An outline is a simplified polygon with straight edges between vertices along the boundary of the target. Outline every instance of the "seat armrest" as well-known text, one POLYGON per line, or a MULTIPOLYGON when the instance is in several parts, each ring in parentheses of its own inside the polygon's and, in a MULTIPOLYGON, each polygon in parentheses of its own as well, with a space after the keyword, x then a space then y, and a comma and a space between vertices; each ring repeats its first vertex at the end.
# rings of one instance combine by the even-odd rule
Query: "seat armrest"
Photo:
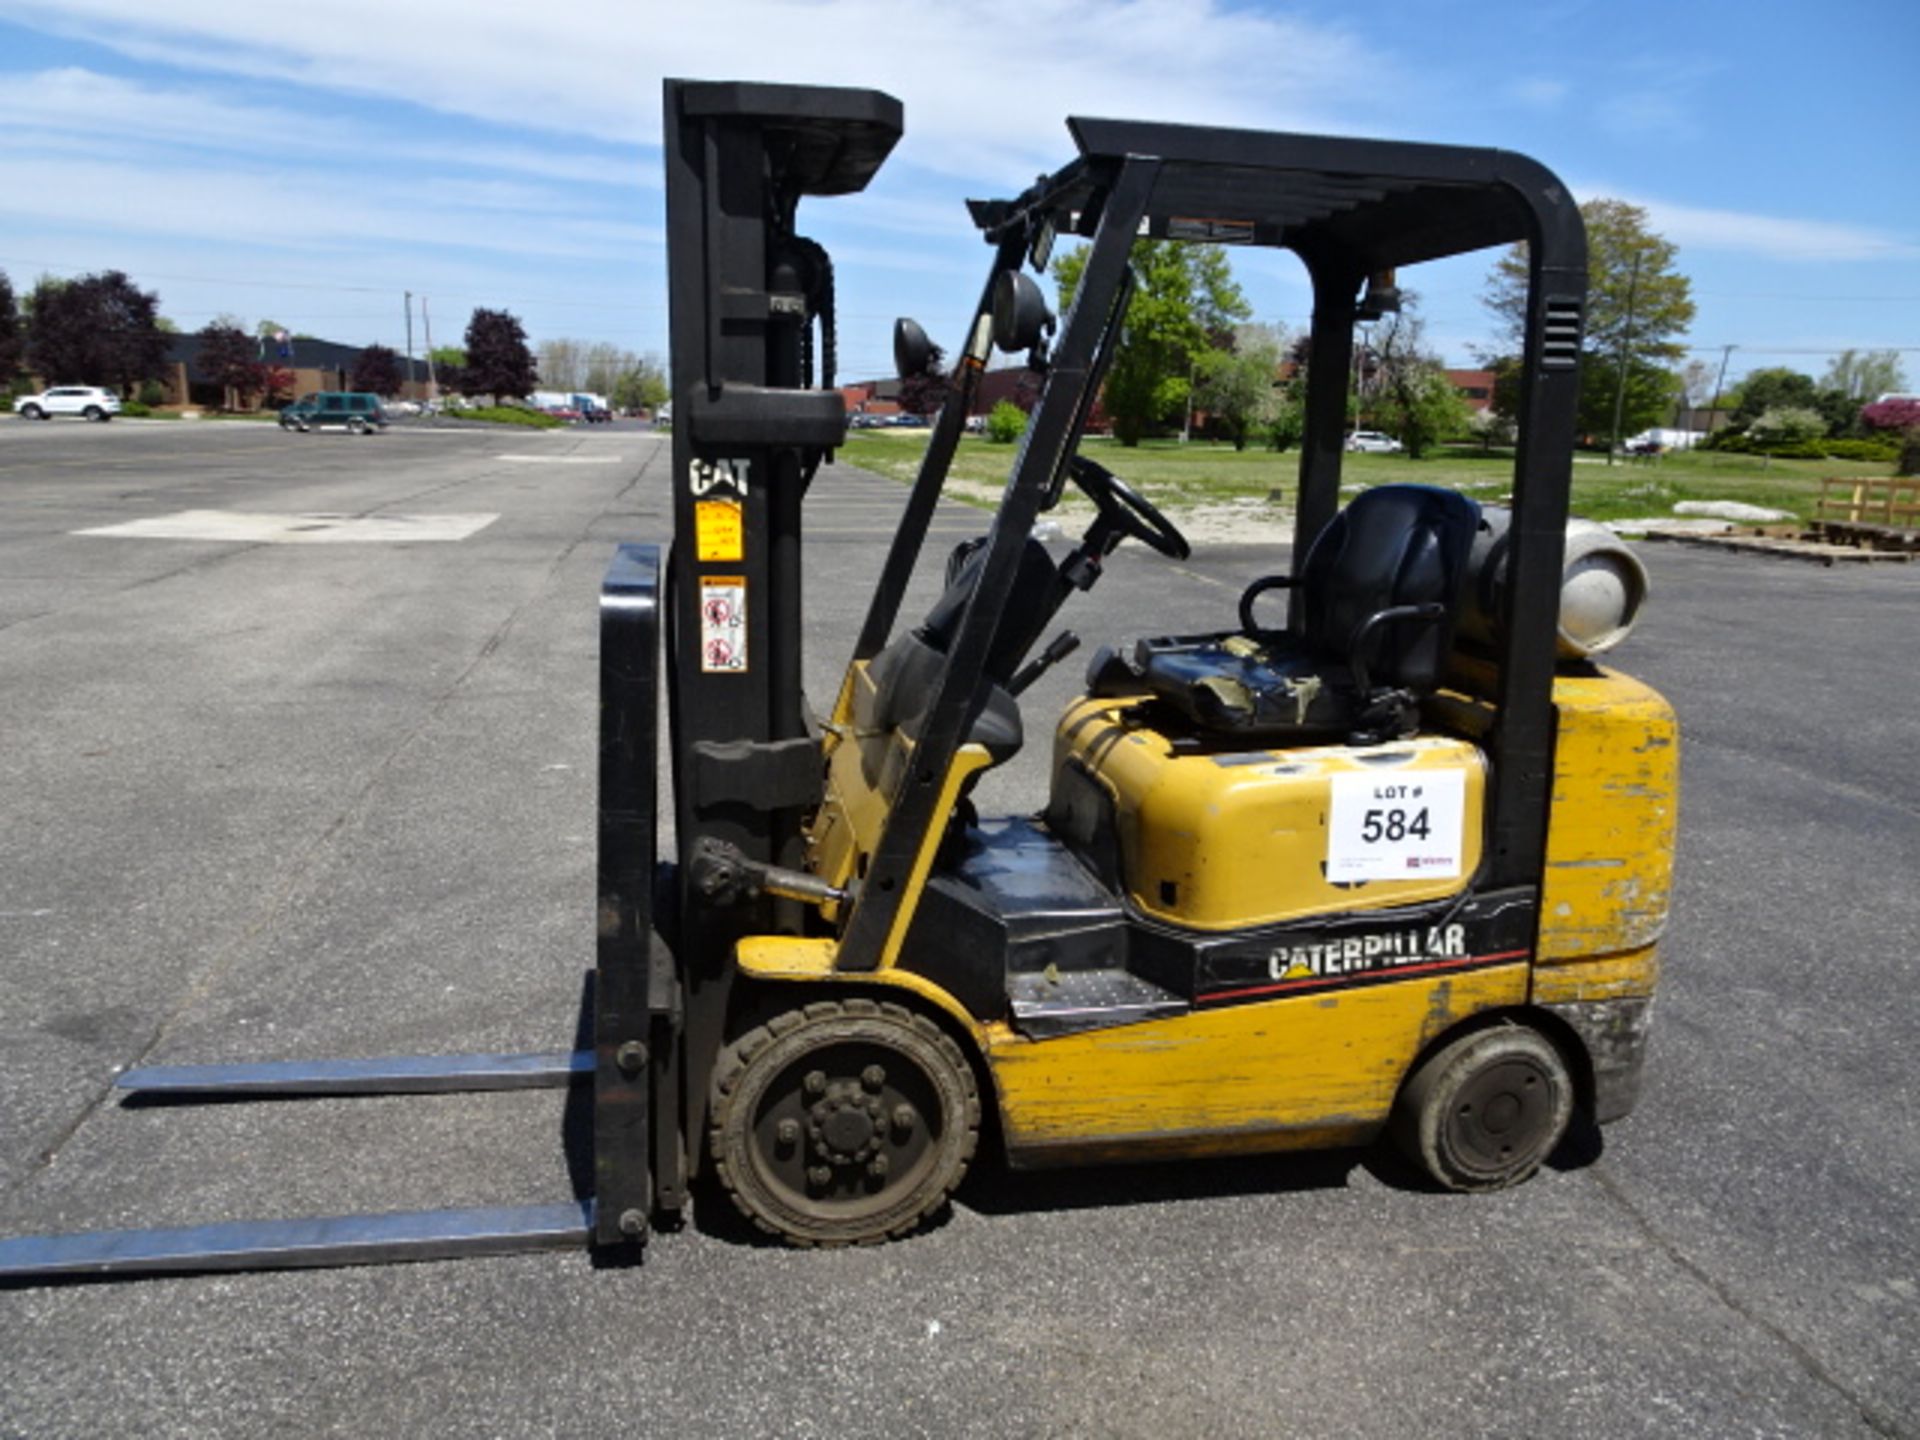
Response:
POLYGON ((1238 615, 1243 633, 1253 636, 1275 632, 1264 631, 1255 624, 1253 613, 1254 601, 1261 595, 1270 590, 1297 588, 1299 581, 1298 577, 1287 575, 1274 575, 1256 579, 1243 592, 1238 605, 1238 615))
POLYGON ((1448 607, 1438 601, 1419 604, 1390 607, 1371 614, 1355 628, 1347 648, 1351 670, 1357 692, 1364 698, 1373 694, 1366 662, 1366 645, 1378 627, 1394 622, 1411 621, 1428 624, 1444 621, 1448 615, 1448 607))

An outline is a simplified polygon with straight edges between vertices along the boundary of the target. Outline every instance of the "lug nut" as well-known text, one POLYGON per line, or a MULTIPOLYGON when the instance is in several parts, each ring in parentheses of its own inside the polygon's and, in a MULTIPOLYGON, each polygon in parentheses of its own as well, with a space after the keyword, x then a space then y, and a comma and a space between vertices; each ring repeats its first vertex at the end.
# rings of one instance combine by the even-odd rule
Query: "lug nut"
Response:
POLYGON ((792 1146, 798 1142, 800 1135, 800 1126, 796 1120, 789 1118, 780 1121, 776 1128, 776 1137, 779 1144, 784 1147, 792 1146))
POLYGON ((826 1077, 822 1071, 816 1070, 808 1073, 804 1078, 803 1084, 807 1094, 818 1095, 825 1091, 827 1083, 826 1077))
POLYGON ((888 1175, 889 1165, 886 1156, 880 1155, 871 1160, 867 1167, 867 1172, 872 1178, 881 1179, 888 1175))
POLYGON ((882 1067, 876 1064, 867 1066, 861 1076, 862 1082, 868 1090, 878 1091, 886 1081, 886 1073, 882 1067))
POLYGON ((916 1113, 910 1105, 902 1104, 894 1108, 892 1115, 892 1123, 895 1128, 903 1131, 907 1131, 913 1128, 916 1117, 916 1113))
POLYGON ((824 1188, 831 1183, 832 1175, 831 1170, 825 1164, 808 1168, 807 1177, 810 1183, 817 1188, 824 1188))

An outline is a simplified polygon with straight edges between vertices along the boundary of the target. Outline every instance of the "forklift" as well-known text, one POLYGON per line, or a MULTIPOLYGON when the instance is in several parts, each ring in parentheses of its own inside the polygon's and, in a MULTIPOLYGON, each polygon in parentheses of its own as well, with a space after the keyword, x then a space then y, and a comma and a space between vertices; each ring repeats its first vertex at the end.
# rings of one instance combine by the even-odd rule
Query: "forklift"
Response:
MULTIPOLYGON (((1581 215, 1561 181, 1509 151, 1085 118, 1068 120, 1078 155, 1013 197, 968 203, 992 259, 837 694, 816 714, 801 686, 803 516, 810 483, 844 439, 831 256, 798 229, 800 203, 862 191, 902 136, 902 106, 873 90, 667 80, 664 129, 673 398, 671 543, 619 546, 601 588, 598 892, 590 1051, 148 1067, 118 1077, 134 1095, 182 1099, 590 1086, 593 1194, 559 1205, 238 1223, 0 1240, 0 1279, 369 1263, 585 1244, 618 1259, 684 1217, 696 1187, 794 1246, 871 1244, 910 1233, 943 1209, 988 1135, 1012 1168, 1394 1144, 1435 1188, 1481 1192, 1523 1182, 1560 1146, 1576 1116, 1605 1124, 1637 1099, 1669 897, 1677 798, 1677 725, 1660 695, 1595 659, 1631 630, 1647 581, 1629 551, 1567 515, 1587 260, 1581 215), (1175 523, 1081 446, 1126 320, 1139 239, 1291 249, 1306 265, 1314 296, 1291 571, 1250 577, 1236 608, 1205 633, 1108 636, 1051 734, 1051 783, 1024 815, 982 818, 971 797, 982 775, 1029 744, 1019 695, 1078 643, 1052 623, 1130 540, 1178 560, 1190 549, 1175 523), (1398 306, 1396 272, 1423 261, 1524 241, 1530 281, 1510 508, 1424 484, 1385 484, 1340 501, 1354 326, 1398 306), (947 558, 944 591, 924 617, 900 614, 970 410, 993 353, 1022 357, 1041 387, 988 532, 947 558), (1089 244, 1072 308, 1056 319, 1038 282, 1061 236, 1089 244), (1094 506, 1084 535, 1051 551, 1035 531, 1071 485, 1094 506), (673 858, 659 855, 662 700, 673 858)), ((893 338, 902 375, 926 373, 934 349, 903 319, 893 338)))

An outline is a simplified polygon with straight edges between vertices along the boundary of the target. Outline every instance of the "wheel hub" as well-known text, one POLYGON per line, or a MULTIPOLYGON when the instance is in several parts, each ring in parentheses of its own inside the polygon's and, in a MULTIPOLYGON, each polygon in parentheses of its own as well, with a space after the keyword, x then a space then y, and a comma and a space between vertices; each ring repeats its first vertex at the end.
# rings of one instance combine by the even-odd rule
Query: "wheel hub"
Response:
POLYGON ((877 1154, 886 1131, 885 1106, 879 1095, 870 1093, 858 1082, 843 1079, 826 1085, 824 1095, 807 1109, 807 1128, 813 1154, 819 1159, 838 1165, 862 1165, 877 1154))

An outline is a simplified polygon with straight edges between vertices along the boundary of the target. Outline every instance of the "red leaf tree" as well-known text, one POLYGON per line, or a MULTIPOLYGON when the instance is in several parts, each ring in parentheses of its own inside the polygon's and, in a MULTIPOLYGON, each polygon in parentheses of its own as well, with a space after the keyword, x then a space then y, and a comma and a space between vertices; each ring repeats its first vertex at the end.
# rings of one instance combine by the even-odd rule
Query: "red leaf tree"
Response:
POLYGON ((257 340, 238 327, 215 320, 198 332, 198 367, 202 374, 224 390, 223 408, 232 409, 244 408, 251 397, 263 388, 265 367, 257 360, 257 340))
POLYGON ((398 353, 386 346, 374 344, 362 350, 354 363, 351 382, 354 390, 389 397, 397 395, 401 389, 402 379, 401 361, 398 353))

